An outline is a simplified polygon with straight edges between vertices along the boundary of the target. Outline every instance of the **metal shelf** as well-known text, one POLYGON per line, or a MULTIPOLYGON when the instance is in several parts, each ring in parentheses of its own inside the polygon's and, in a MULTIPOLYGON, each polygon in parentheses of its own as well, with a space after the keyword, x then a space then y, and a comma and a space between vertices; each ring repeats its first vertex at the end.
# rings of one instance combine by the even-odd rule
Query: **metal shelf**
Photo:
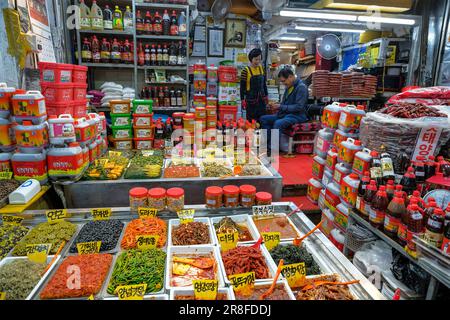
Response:
POLYGON ((136 1, 135 5, 136 7, 147 8, 160 8, 169 10, 170 9, 183 9, 185 10, 189 8, 189 5, 185 5, 166 3, 137 3, 136 1))
POLYGON ((137 40, 138 39, 157 40, 163 40, 182 41, 187 41, 187 37, 185 36, 178 36, 160 35, 136 35, 137 40))
POLYGON ((134 32, 133 31, 129 31, 111 30, 82 30, 82 29, 78 31, 82 34, 82 33, 91 34, 101 34, 110 35, 133 36, 134 32))
POLYGON ((168 86, 175 85, 181 85, 185 86, 189 84, 186 82, 144 82, 148 85, 170 85, 168 86))
POLYGON ((186 66, 138 66, 137 68, 140 70, 152 69, 155 70, 169 70, 180 71, 184 71, 186 70, 186 66))
POLYGON ((155 111, 183 111, 187 110, 187 107, 153 107, 152 110, 155 111))
POLYGON ((119 68, 132 69, 134 68, 134 64, 123 64, 105 63, 81 63, 81 65, 89 67, 102 68, 119 68))

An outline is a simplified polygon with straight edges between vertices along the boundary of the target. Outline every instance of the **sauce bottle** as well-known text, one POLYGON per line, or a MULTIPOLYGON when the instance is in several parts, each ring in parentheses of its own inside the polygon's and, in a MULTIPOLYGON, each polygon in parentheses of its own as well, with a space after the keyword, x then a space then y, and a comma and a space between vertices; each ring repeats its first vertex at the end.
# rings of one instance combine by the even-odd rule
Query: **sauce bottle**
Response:
POLYGON ((131 49, 130 44, 128 40, 125 40, 123 47, 122 54, 121 53, 122 61, 122 62, 126 64, 130 64, 132 63, 131 56, 131 49))
POLYGON ((158 45, 157 48, 157 64, 158 66, 162 66, 163 64, 163 55, 161 45, 158 45))
POLYGON ((401 192, 395 192, 394 198, 392 200, 388 205, 384 222, 384 233, 390 237, 394 239, 397 237, 398 231, 402 216, 406 213, 406 207, 401 192))
POLYGON ((167 86, 164 89, 164 106, 166 107, 170 107, 170 92, 167 86))
POLYGON ((107 38, 103 38, 101 46, 101 50, 100 55, 102 64, 103 63, 110 63, 111 59, 111 47, 110 43, 105 39, 107 38))
POLYGON ((153 104, 154 107, 156 108, 160 106, 159 100, 157 87, 152 87, 152 99, 154 103, 153 104))
POLYGON ((368 184, 363 198, 364 202, 364 205, 362 209, 363 217, 368 220, 370 216, 371 212, 371 203, 377 192, 377 188, 375 180, 370 180, 369 186, 368 184))
POLYGON ((152 44, 150 52, 151 58, 151 65, 155 66, 156 64, 157 66, 157 53, 155 47, 155 46, 156 45, 152 44))
POLYGON ((123 30, 123 23, 122 12, 117 5, 115 8, 113 16, 113 29, 116 30, 123 30))
POLYGON ((381 160, 380 158, 382 171, 383 180, 386 182, 389 180, 395 180, 395 176, 393 164, 392 160, 389 154, 387 153, 382 153, 381 156, 381 160))
POLYGON ((134 27, 133 24, 133 15, 131 11, 130 6, 126 6, 126 8, 125 12, 123 16, 123 22, 124 30, 127 31, 132 31, 134 27))
POLYGON ((121 56, 120 45, 117 40, 118 39, 113 39, 113 42, 111 46, 111 62, 114 63, 120 63, 121 61, 121 56))
POLYGON ((96 36, 94 35, 92 38, 92 59, 94 63, 100 63, 101 59, 100 46, 99 42, 96 36))
POLYGON ((425 163, 424 165, 425 158, 422 156, 417 156, 416 160, 414 164, 415 173, 416 177, 416 182, 419 183, 424 183, 425 181, 425 163))
POLYGON ((435 157, 432 155, 428 157, 428 161, 425 162, 425 180, 435 175, 436 173, 436 166, 435 157))
POLYGON ((431 214, 426 221, 424 237, 424 240, 432 246, 439 248, 442 246, 443 236, 445 224, 444 225, 445 220, 445 216, 444 212, 439 208, 435 208, 431 214))
POLYGON ((186 57, 186 47, 181 40, 179 43, 178 55, 177 62, 178 65, 186 65, 187 62, 186 57))
POLYGON ((443 156, 438 156, 437 159, 437 172, 440 173, 444 173, 449 171, 450 164, 445 160, 443 156))
POLYGON ((153 32, 153 23, 151 15, 149 11, 147 11, 144 20, 144 32, 142 32, 148 35, 151 35, 153 32))
POLYGON ((145 64, 146 66, 150 66, 151 64, 151 52, 148 44, 145 45, 144 54, 144 58, 145 64))
POLYGON ((447 225, 445 227, 443 240, 441 249, 444 253, 449 254, 450 254, 450 223, 447 223, 447 225))
POLYGON ((416 251, 416 247, 413 241, 413 236, 422 232, 423 230, 423 216, 420 212, 419 208, 417 204, 413 204, 408 207, 407 239, 407 247, 409 251, 414 252, 416 251))
POLYGON ((358 193, 356 203, 356 208, 359 212, 363 212, 364 206, 364 197, 367 187, 368 184, 369 186, 370 180, 369 172, 366 171, 363 176, 359 184, 358 189, 358 193))
POLYGON ((414 173, 414 169, 411 167, 409 167, 407 171, 402 178, 400 183, 403 187, 403 189, 408 195, 412 194, 413 191, 417 189, 416 178, 415 174, 414 173))
POLYGON ((178 36, 179 34, 179 28, 177 16, 175 11, 173 9, 172 14, 170 20, 170 35, 173 36, 178 36))
POLYGON ((97 5, 97 1, 93 0, 90 12, 91 23, 93 31, 94 30, 103 30, 104 26, 103 19, 103 13, 99 6, 97 5))
POLYGON ((171 23, 169 15, 167 10, 164 10, 162 21, 162 27, 164 36, 165 35, 170 35, 170 29, 171 23))
POLYGON ((402 214, 400 223, 398 227, 397 238, 397 240, 402 247, 404 247, 407 245, 408 233, 408 218, 409 214, 410 206, 414 204, 417 204, 417 200, 413 200, 412 203, 407 208, 403 214, 402 214))
POLYGON ((161 149, 163 148, 165 144, 164 133, 164 126, 161 120, 161 118, 158 118, 155 125, 155 129, 154 146, 155 149, 161 149))
POLYGON ((163 29, 161 16, 160 16, 158 11, 156 11, 154 16, 153 23, 153 33, 156 35, 162 35, 163 33, 163 29))
POLYGON ((382 228, 384 223, 386 212, 389 202, 386 192, 386 186, 380 186, 378 191, 371 203, 371 211, 369 217, 369 221, 373 227, 378 229, 382 228))
POLYGON ((172 42, 169 48, 169 65, 173 66, 176 65, 177 65, 177 50, 176 45, 172 42))
POLYGON ((92 62, 92 54, 91 45, 87 38, 84 38, 82 49, 81 54, 82 52, 82 62, 83 62, 87 63, 92 62))
POLYGON ((420 208, 421 210, 422 208, 422 210, 426 208, 426 206, 425 202, 421 197, 421 195, 419 191, 418 190, 414 190, 412 196, 418 199, 418 204, 420 208))
POLYGON ((186 16, 183 10, 180 14, 178 21, 178 32, 179 36, 186 36, 187 32, 186 16))
POLYGON ((172 107, 176 107, 177 105, 177 100, 175 92, 175 89, 172 87, 170 91, 170 95, 171 103, 170 103, 172 107))
POLYGON ((140 35, 144 34, 145 32, 145 23, 143 17, 142 19, 141 11, 139 10, 137 10, 136 19, 136 33, 140 35))
POLYGON ((162 51, 163 53, 163 64, 164 66, 168 66, 169 62, 169 57, 167 45, 168 44, 164 44, 162 51))
POLYGON ((80 7, 79 5, 80 13, 80 28, 84 30, 88 29, 87 30, 91 29, 92 25, 91 26, 90 10, 88 6, 86 5, 84 0, 80 0, 80 7))
MULTIPOLYGON (((177 89, 176 94, 177 100, 177 102, 176 106, 178 107, 182 107, 183 105, 183 98, 182 91, 181 89, 177 89)), ((449 214, 450 216, 450 213, 449 214)))
POLYGON ((138 53, 138 65, 140 66, 144 66, 145 64, 145 53, 142 42, 139 42, 138 53))
POLYGON ((113 14, 109 6, 110 5, 105 5, 105 8, 103 12, 103 28, 106 30, 113 30, 113 14))
POLYGON ((160 87, 159 90, 158 94, 159 102, 159 107, 164 107, 164 102, 165 100, 163 87, 160 87))
POLYGON ((383 184, 383 180, 381 162, 378 152, 374 151, 372 151, 370 155, 372 156, 370 169, 371 179, 372 179, 376 181, 378 186, 382 185, 383 184))

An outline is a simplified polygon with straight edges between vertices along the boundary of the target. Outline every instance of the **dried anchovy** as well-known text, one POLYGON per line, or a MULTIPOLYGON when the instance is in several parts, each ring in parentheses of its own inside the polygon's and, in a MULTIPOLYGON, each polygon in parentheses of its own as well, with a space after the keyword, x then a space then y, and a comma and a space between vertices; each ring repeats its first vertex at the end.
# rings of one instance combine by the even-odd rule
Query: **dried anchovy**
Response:
POLYGON ((0 228, 0 259, 3 259, 13 248, 24 236, 28 233, 29 229, 23 226, 6 225, 2 225, 0 228))
POLYGON ((193 245, 206 244, 210 243, 209 228, 207 224, 200 222, 192 222, 190 223, 182 224, 178 226, 173 228, 172 233, 172 241, 174 245, 193 245))
POLYGON ((7 300, 25 300, 29 294, 41 279, 41 274, 47 265, 32 262, 27 259, 16 259, 0 267, 0 292, 5 292, 7 300))

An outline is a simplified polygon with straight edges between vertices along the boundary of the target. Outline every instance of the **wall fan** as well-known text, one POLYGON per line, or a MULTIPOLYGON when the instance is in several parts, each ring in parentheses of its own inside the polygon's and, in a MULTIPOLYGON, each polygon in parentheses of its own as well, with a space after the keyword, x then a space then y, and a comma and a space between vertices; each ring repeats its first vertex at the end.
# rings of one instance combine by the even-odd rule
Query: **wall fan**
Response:
POLYGON ((211 8, 212 17, 213 17, 215 26, 216 25, 222 23, 231 10, 232 4, 231 0, 215 0, 211 8))
POLYGON ((320 57, 327 60, 331 60, 337 57, 339 54, 341 50, 341 42, 339 38, 335 35, 333 34, 327 34, 325 35, 317 38, 316 41, 316 45, 317 51, 320 57))
POLYGON ((254 5, 262 12, 262 18, 265 20, 269 20, 272 18, 272 14, 278 12, 281 8, 285 6, 287 2, 287 0, 253 0, 254 5))

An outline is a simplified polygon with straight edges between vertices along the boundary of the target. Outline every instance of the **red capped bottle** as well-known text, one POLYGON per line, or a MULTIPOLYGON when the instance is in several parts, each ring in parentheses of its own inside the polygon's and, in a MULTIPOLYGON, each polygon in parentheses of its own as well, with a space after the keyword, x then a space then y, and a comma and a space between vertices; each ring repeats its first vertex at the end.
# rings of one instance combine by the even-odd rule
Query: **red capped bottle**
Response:
POLYGON ((421 213, 417 204, 413 204, 408 207, 408 220, 407 227, 408 225, 407 234, 407 246, 410 252, 414 252, 416 251, 416 247, 414 242, 413 241, 413 236, 423 232, 424 227, 423 220, 423 216, 421 213))
POLYGON ((366 171, 363 176, 359 184, 358 189, 358 193, 356 203, 356 209, 360 212, 362 213, 364 210, 364 197, 368 184, 369 186, 370 180, 369 172, 366 171))
POLYGON ((384 233, 393 239, 397 238, 398 231, 401 221, 402 217, 406 212, 406 207, 401 192, 396 192, 392 200, 388 205, 384 222, 384 233))
POLYGON ((375 180, 370 180, 369 186, 368 184, 363 198, 364 200, 364 205, 362 213, 363 213, 363 217, 368 221, 372 210, 371 209, 371 203, 377 192, 377 188, 375 180))
POLYGON ((393 201, 392 200, 394 197, 395 189, 394 180, 388 180, 386 186, 386 192, 388 196, 389 201, 393 201))
POLYGON ((442 244, 444 234, 445 220, 445 216, 444 211, 439 208, 435 208, 428 218, 425 227, 424 240, 432 246, 439 248, 443 245, 442 244))
POLYGON ((389 202, 386 192, 386 186, 380 186, 378 191, 371 203, 371 211, 369 217, 369 221, 373 227, 378 229, 382 228, 384 223, 386 212, 389 202))
POLYGON ((403 190, 409 195, 411 195, 413 191, 417 190, 416 176, 415 176, 413 167, 409 167, 407 171, 402 178, 400 183, 403 187, 403 190))

